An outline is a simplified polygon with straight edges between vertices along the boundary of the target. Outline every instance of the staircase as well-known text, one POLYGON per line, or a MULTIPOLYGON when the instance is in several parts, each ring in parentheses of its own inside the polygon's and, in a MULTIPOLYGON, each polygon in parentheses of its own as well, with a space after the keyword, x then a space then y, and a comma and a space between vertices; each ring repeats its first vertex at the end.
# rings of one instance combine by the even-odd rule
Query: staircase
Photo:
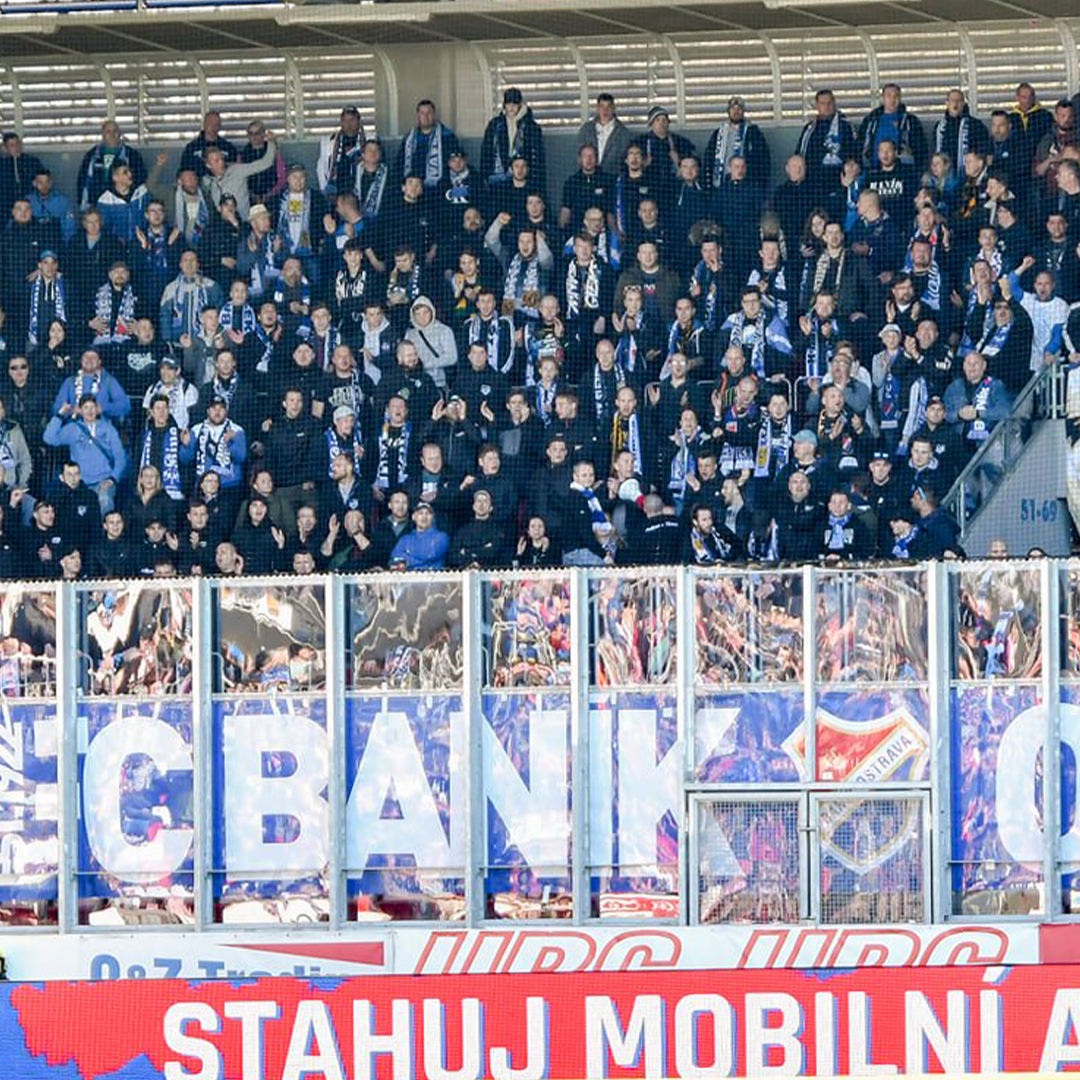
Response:
POLYGON ((1012 417, 999 423, 956 480, 943 503, 960 525, 960 541, 970 558, 986 556, 991 540, 1004 539, 1010 555, 1022 556, 1035 547, 1052 556, 1069 556, 1071 544, 1071 523, 1066 502, 1067 448, 1064 415, 1064 370, 1055 364, 1034 375, 1016 400, 1012 417), (1004 461, 1002 474, 994 489, 980 505, 974 505, 978 477, 987 464, 1004 461))

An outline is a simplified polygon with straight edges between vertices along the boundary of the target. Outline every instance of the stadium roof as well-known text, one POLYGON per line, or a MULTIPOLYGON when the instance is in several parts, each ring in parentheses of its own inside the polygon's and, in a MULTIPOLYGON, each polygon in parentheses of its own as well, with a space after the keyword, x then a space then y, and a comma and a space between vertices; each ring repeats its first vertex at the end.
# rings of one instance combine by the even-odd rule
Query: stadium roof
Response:
POLYGON ((708 30, 791 31, 849 27, 904 28, 1010 19, 1041 21, 1080 17, 1080 0, 801 0, 713 0, 686 4, 646 0, 447 0, 431 3, 227 3, 216 4, 122 3, 47 4, 11 0, 0 7, 0 60, 65 55, 195 54, 239 49, 322 48, 343 42, 373 46, 518 39, 582 38, 631 33, 660 35, 708 30))

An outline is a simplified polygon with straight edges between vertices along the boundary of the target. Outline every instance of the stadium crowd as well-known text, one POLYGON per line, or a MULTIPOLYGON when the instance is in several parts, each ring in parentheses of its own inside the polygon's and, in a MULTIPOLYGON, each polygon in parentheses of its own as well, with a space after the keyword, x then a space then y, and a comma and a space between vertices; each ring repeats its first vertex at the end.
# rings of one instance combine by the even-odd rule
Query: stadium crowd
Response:
MULTIPOLYGON (((823 89, 774 187, 769 146, 738 95, 703 148, 674 130, 667 110, 652 106, 645 131, 628 130, 607 93, 579 134, 578 168, 550 199, 543 132, 518 89, 508 88, 473 161, 429 100, 418 103, 415 125, 391 154, 346 107, 336 132, 322 140, 315 174, 285 160, 275 136, 254 120, 241 147, 224 138, 216 111, 185 149, 171 188, 164 153, 148 164, 111 120, 83 159, 74 193, 59 191, 48 168, 8 132, 0 156, 0 301, 0 576, 65 578, 564 565, 906 560, 962 554, 942 497, 1035 372, 1048 363, 1080 361, 1080 101, 1041 106, 1025 82, 1013 107, 980 121, 956 90, 926 123, 908 111, 895 84, 857 125, 823 89)), ((994 484, 999 464, 988 454, 973 489, 994 484)))

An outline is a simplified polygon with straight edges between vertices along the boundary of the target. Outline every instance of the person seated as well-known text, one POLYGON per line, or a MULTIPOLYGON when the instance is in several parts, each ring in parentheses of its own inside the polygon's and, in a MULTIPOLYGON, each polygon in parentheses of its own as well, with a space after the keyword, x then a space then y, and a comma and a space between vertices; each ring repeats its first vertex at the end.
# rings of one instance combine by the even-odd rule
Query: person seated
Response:
POLYGON ((716 523, 711 507, 698 505, 693 508, 688 529, 684 536, 681 561, 696 566, 706 566, 721 565, 738 562, 745 558, 745 547, 740 539, 725 525, 716 523))
POLYGON ((865 560, 872 557, 876 547, 874 539, 866 525, 854 512, 848 489, 839 488, 830 495, 827 507, 828 515, 822 530, 818 554, 828 562, 865 560))

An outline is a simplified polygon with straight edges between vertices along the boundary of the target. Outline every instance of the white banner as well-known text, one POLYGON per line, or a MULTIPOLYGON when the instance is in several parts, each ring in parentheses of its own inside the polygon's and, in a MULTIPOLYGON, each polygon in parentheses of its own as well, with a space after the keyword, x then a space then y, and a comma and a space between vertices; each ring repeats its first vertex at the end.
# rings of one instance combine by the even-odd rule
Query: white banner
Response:
POLYGON ((1009 965, 1068 961, 1080 944, 1080 926, 1056 926, 1049 940, 1044 928, 1033 924, 1016 926, 762 927, 545 928, 500 926, 480 929, 390 927, 373 931, 175 933, 160 932, 56 935, 19 933, 0 936, 0 953, 5 957, 10 980, 73 980, 243 978, 278 975, 301 977, 376 975, 539 974, 595 972, 731 969, 840 969, 879 967, 1009 965))

